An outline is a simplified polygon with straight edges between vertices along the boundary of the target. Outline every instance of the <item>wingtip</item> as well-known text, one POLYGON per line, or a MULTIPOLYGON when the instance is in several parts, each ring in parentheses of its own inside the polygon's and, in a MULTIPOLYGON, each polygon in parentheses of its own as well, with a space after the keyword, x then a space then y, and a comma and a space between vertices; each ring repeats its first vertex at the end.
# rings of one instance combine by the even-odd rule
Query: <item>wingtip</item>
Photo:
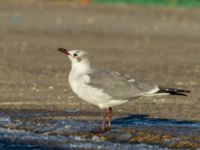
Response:
POLYGON ((192 93, 192 91, 191 90, 187 90, 187 93, 192 93))
POLYGON ((191 93, 191 90, 184 90, 184 93, 191 93))

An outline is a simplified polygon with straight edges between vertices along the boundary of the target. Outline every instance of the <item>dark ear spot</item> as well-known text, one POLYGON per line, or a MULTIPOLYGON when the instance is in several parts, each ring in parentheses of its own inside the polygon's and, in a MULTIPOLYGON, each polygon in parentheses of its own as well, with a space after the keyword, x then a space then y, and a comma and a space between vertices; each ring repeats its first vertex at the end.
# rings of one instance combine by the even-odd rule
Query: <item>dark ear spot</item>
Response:
POLYGON ((81 58, 80 57, 76 57, 77 61, 80 62, 81 60, 81 58))

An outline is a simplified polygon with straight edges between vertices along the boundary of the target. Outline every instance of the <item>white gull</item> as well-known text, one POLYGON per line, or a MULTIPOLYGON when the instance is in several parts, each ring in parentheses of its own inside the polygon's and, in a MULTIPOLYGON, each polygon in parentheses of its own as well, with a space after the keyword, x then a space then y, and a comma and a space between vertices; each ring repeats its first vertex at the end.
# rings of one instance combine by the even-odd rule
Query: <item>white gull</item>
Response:
POLYGON ((102 126, 102 131, 106 130, 111 129, 112 111, 112 107, 122 104, 139 97, 144 96, 170 95, 179 95, 186 96, 186 94, 191 92, 188 90, 169 88, 163 88, 153 83, 141 80, 137 80, 133 78, 128 75, 121 74, 117 72, 105 70, 98 70, 91 68, 87 53, 82 50, 69 50, 62 48, 58 48, 59 51, 66 54, 69 58, 71 62, 71 70, 69 76, 69 83, 72 90, 78 97, 85 101, 89 103, 97 106, 101 109, 104 109, 103 119, 102 126), (107 111, 109 111, 109 115, 108 128, 105 127, 106 118, 107 114, 107 111))

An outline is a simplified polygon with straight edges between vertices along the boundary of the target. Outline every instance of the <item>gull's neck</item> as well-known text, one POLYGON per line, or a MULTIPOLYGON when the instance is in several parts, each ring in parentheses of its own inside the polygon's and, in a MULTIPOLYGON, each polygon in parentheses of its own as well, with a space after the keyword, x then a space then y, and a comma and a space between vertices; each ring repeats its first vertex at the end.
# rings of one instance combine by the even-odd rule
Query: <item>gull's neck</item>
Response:
POLYGON ((72 62, 71 66, 71 70, 70 74, 74 76, 74 77, 78 77, 86 75, 90 73, 92 69, 91 68, 89 60, 85 60, 83 61, 78 63, 76 62, 72 62))

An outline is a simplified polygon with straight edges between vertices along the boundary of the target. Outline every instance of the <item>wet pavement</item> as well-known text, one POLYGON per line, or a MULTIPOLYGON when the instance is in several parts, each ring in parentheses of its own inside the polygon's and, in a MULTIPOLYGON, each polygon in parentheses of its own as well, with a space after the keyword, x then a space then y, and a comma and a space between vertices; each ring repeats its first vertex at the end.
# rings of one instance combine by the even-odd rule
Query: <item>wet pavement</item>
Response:
POLYGON ((90 132, 99 128, 101 124, 101 120, 94 120, 74 119, 73 116, 87 115, 87 112, 82 112, 78 110, 67 110, 64 112, 27 112, 12 113, 14 112, 1 113, 0 120, 0 149, 40 149, 44 150, 49 149, 111 149, 123 149, 127 150, 132 149, 188 149, 186 148, 193 149, 200 148, 200 122, 194 121, 180 121, 167 119, 151 118, 146 115, 132 115, 128 114, 125 116, 113 119, 113 129, 104 133, 96 134, 90 132), (62 118, 67 117, 69 118, 62 118))

